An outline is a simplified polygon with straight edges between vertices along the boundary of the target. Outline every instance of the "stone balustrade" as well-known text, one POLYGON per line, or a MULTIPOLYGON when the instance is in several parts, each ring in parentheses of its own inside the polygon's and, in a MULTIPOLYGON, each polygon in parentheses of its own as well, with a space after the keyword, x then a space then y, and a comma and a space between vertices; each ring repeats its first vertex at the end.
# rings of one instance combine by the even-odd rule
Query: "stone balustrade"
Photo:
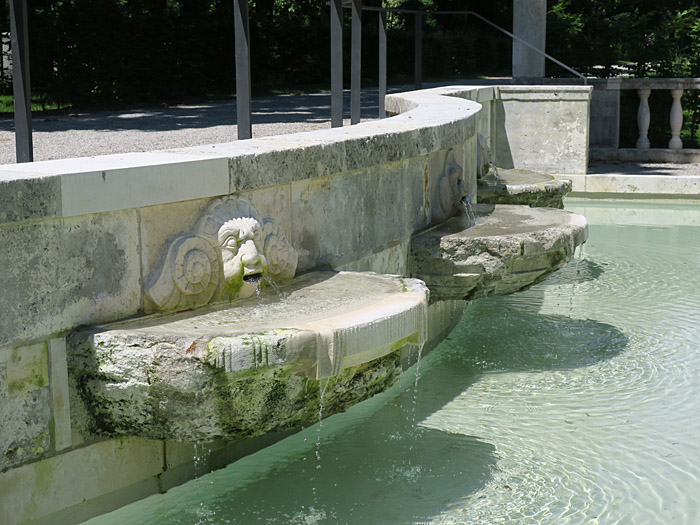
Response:
POLYGON ((616 79, 595 79, 590 82, 595 86, 591 107, 591 159, 603 160, 674 162, 697 162, 700 158, 700 151, 685 147, 680 137, 683 124, 683 109, 681 100, 684 91, 700 89, 700 78, 620 78, 616 79), (635 90, 639 98, 636 123, 638 135, 634 148, 619 148, 620 125, 627 126, 632 123, 620 121, 620 94, 621 90, 635 90), (669 142, 662 144, 651 144, 648 133, 652 120, 665 119, 665 115, 652 114, 649 104, 649 98, 654 91, 666 91, 669 95, 669 142))
POLYGON ((680 135, 683 124, 683 112, 681 100, 684 90, 696 89, 700 88, 700 79, 692 78, 686 79, 625 79, 620 82, 620 89, 633 89, 637 91, 639 98, 639 105, 637 115, 637 122, 639 137, 636 143, 636 149, 650 149, 651 145, 648 137, 648 132, 651 119, 651 115, 648 100, 653 90, 664 90, 669 92, 672 99, 669 118, 670 130, 671 137, 668 144, 668 149, 679 150, 684 147, 680 135))

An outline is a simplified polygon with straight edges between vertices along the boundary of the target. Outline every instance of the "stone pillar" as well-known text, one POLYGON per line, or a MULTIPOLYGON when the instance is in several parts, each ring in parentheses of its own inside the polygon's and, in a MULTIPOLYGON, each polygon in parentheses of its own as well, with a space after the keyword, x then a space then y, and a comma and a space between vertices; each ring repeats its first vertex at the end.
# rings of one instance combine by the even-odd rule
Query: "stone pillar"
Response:
MULTIPOLYGON (((545 51, 547 0, 513 0, 513 32, 515 36, 525 41, 544 52, 545 51)), ((545 57, 517 40, 513 40, 512 67, 512 74, 513 78, 522 77, 545 77, 545 57)))
POLYGON ((673 100, 670 115, 671 139, 668 144, 669 149, 683 149, 683 144, 680 135, 683 123, 683 112, 681 102, 681 97, 683 93, 683 89, 675 89, 670 92, 673 100))
POLYGON ((638 93, 640 101, 637 114, 637 120, 639 135, 636 145, 636 149, 650 149, 650 142, 648 138, 648 132, 650 124, 650 110, 648 100, 651 93, 651 89, 646 88, 638 90, 638 93))

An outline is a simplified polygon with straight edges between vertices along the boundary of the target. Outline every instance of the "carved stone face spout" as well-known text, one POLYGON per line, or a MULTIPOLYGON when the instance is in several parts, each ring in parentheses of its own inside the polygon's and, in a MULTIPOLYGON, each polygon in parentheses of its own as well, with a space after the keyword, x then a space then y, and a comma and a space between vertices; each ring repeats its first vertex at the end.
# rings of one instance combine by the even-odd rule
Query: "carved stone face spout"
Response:
POLYGON ((280 284, 294 277, 298 261, 298 255, 287 239, 283 230, 274 220, 261 218, 251 204, 241 196, 228 196, 213 201, 201 217, 193 231, 174 238, 163 253, 161 266, 150 274, 145 284, 147 299, 144 309, 148 311, 168 311, 193 309, 214 302, 230 301, 251 296, 257 291, 264 275, 266 282, 280 284))
POLYGON ((263 253, 264 240, 260 223, 253 218, 237 218, 224 223, 219 230, 218 237, 221 248, 221 253, 223 265, 224 289, 230 297, 249 297, 255 293, 255 286, 250 279, 255 276, 262 276, 267 270, 267 261, 263 253))

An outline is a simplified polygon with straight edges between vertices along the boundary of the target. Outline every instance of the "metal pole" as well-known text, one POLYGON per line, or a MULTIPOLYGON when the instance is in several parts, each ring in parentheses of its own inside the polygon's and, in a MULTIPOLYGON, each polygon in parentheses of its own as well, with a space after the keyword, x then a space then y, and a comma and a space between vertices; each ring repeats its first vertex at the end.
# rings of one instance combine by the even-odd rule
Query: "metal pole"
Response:
POLYGON ((251 86, 249 30, 248 13, 248 0, 234 0, 234 25, 235 47, 237 116, 238 139, 250 139, 252 135, 251 110, 251 86))
POLYGON ((422 33, 423 17, 422 13, 415 13, 415 29, 414 33, 415 37, 415 42, 414 44, 415 52, 414 56, 415 60, 415 89, 421 89, 422 85, 422 33))
POLYGON ((10 5, 11 39, 13 67, 13 84, 16 156, 17 163, 32 162, 33 157, 31 110, 30 70, 28 42, 27 0, 11 0, 10 5))
POLYGON ((356 124, 360 122, 361 116, 361 36, 362 30, 361 26, 362 12, 362 0, 352 0, 351 53, 351 124, 356 124))
POLYGON ((343 127, 343 63, 342 40, 343 27, 342 6, 342 0, 331 0, 330 18, 331 42, 331 127, 343 127))
POLYGON ((378 114, 379 118, 383 118, 386 116, 385 105, 385 99, 387 91, 387 43, 386 20, 386 12, 379 12, 379 62, 378 85, 378 114))

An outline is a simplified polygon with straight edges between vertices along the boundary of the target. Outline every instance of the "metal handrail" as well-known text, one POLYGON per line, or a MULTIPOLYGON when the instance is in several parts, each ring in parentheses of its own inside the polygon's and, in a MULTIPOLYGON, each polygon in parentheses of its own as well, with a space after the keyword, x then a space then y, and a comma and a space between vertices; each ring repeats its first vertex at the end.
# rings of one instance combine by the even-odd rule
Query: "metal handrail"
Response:
POLYGON ((387 50, 386 39, 386 13, 415 14, 415 89, 422 88, 422 21, 425 15, 471 15, 553 62, 583 80, 584 85, 587 85, 587 77, 526 41, 473 11, 467 10, 460 11, 454 10, 436 11, 368 6, 362 5, 362 0, 331 0, 326 3, 331 7, 331 47, 332 51, 331 68, 331 121, 332 127, 342 126, 342 103, 342 8, 352 9, 352 33, 351 46, 352 50, 351 99, 351 124, 360 122, 360 96, 361 18, 360 13, 364 11, 377 12, 379 16, 379 102, 378 106, 380 119, 385 116, 384 99, 386 95, 386 56, 387 50))
POLYGON ((585 85, 587 85, 587 78, 582 74, 562 62, 503 28, 479 14, 473 11, 435 11, 417 10, 397 8, 385 8, 370 6, 363 6, 362 9, 367 11, 399 13, 408 14, 433 15, 460 15, 473 16, 501 32, 507 35, 512 39, 524 45, 582 79, 585 85))

